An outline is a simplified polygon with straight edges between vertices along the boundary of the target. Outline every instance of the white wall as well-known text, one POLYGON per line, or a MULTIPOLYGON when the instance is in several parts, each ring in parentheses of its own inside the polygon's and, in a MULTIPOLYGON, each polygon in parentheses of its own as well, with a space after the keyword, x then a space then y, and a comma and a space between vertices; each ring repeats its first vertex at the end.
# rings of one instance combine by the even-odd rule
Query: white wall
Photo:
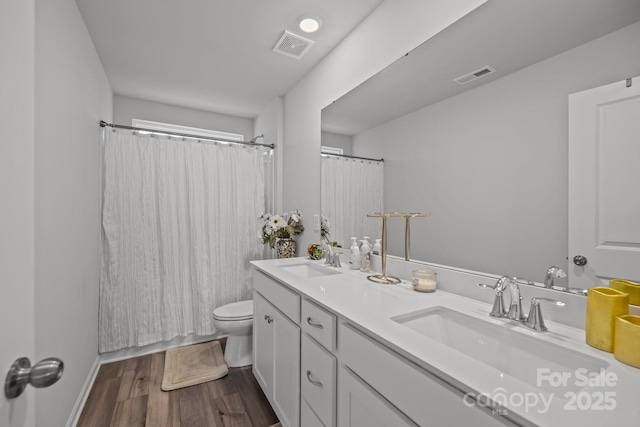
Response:
POLYGON ((351 155, 353 152, 353 137, 348 135, 344 135, 328 132, 321 132, 321 145, 326 146, 338 148, 342 148, 345 155, 351 155))
POLYGON ((239 134, 244 135, 244 140, 251 140, 254 136, 254 130, 253 119, 234 116, 155 102, 119 95, 114 95, 113 119, 116 124, 131 126, 133 118, 143 120, 155 121, 159 122, 239 134))
POLYGON ((98 300, 101 182, 101 153, 99 119, 110 120, 112 111, 112 93, 101 64, 74 0, 36 0, 35 83, 35 282, 36 361, 48 356, 60 357, 66 366, 61 380, 51 387, 37 391, 36 423, 40 426, 61 426, 65 424, 97 356, 98 346, 98 300))
MULTIPOLYGON (((640 22, 616 32, 484 85, 360 134, 353 139, 355 154, 385 158, 385 206, 391 211, 432 211, 431 219, 412 221, 412 258, 502 275, 507 274, 541 282, 547 268, 552 265, 567 266, 567 179, 568 94, 640 75, 640 22)), ((389 249, 392 254, 404 255, 403 223, 389 221, 389 249)))
POLYGON ((320 240, 319 231, 315 233, 309 225, 313 214, 320 214, 320 175, 321 109, 423 42, 481 4, 483 0, 436 0, 427 2, 420 0, 386 0, 375 10, 317 66, 291 90, 286 94, 284 120, 284 144, 283 207, 285 211, 297 208, 304 214, 307 227, 299 242, 299 248, 306 248, 309 243, 320 240))
MULTIPOLYGON (((1 0, 0 5, 0 199, 2 203, 0 210, 0 338, 0 371, 3 379, 12 363, 19 357, 28 357, 33 361, 35 351, 34 328, 34 135, 33 127, 34 123, 34 0, 1 0)), ((30 427, 35 425, 36 392, 30 387, 17 399, 7 400, 3 392, 0 398, 0 425, 4 427, 30 427)))

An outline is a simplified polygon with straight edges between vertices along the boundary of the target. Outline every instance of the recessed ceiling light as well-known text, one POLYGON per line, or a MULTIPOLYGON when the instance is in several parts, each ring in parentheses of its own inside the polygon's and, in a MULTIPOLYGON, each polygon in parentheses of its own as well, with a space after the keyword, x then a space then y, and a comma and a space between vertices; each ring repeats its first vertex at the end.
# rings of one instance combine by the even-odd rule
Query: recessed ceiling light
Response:
POLYGON ((319 17, 311 15, 304 15, 298 18, 298 25, 301 30, 308 33, 312 33, 317 31, 320 27, 322 25, 322 21, 319 17))

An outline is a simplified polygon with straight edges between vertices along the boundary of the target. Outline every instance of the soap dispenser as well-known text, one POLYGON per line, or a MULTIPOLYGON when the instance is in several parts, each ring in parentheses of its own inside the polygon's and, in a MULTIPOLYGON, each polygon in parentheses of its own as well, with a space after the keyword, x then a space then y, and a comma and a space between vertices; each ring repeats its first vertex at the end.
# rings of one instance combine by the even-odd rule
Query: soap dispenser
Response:
POLYGON ((350 269, 360 269, 361 267, 360 255, 360 251, 359 247, 357 243, 357 237, 353 237, 351 238, 352 242, 350 249, 350 260, 349 258, 350 269))
POLYGON ((365 237, 365 239, 361 241, 360 251, 360 255, 361 259, 360 262, 361 268, 359 269, 363 272, 370 272, 370 261, 371 249, 368 241, 365 237))
POLYGON ((382 246, 381 243, 382 239, 375 239, 375 243, 373 247, 372 252, 375 255, 381 255, 382 250, 382 246))

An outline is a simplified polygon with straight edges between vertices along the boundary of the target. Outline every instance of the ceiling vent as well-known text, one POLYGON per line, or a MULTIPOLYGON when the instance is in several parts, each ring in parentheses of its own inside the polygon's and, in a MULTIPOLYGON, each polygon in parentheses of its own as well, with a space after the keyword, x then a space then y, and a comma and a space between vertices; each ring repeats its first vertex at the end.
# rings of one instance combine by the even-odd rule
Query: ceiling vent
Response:
POLYGON ((283 35, 278 41, 272 51, 298 59, 304 55, 314 43, 314 41, 301 37, 287 31, 284 31, 283 35))
POLYGON ((479 78, 495 72, 497 70, 494 68, 489 66, 485 66, 477 70, 454 79, 455 82, 462 85, 470 82, 479 78))

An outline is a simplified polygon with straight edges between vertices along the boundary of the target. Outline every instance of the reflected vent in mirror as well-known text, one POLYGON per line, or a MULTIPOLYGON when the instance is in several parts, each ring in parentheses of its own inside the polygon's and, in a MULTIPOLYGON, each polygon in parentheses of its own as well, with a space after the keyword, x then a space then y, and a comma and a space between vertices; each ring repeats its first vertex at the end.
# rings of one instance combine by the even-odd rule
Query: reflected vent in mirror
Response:
POLYGON ((314 41, 301 37, 287 31, 285 31, 274 47, 272 51, 298 59, 304 55, 314 43, 314 41))
POLYGON ((454 79, 455 82, 462 85, 470 82, 479 78, 495 72, 497 70, 494 68, 489 66, 485 66, 477 70, 454 79))

